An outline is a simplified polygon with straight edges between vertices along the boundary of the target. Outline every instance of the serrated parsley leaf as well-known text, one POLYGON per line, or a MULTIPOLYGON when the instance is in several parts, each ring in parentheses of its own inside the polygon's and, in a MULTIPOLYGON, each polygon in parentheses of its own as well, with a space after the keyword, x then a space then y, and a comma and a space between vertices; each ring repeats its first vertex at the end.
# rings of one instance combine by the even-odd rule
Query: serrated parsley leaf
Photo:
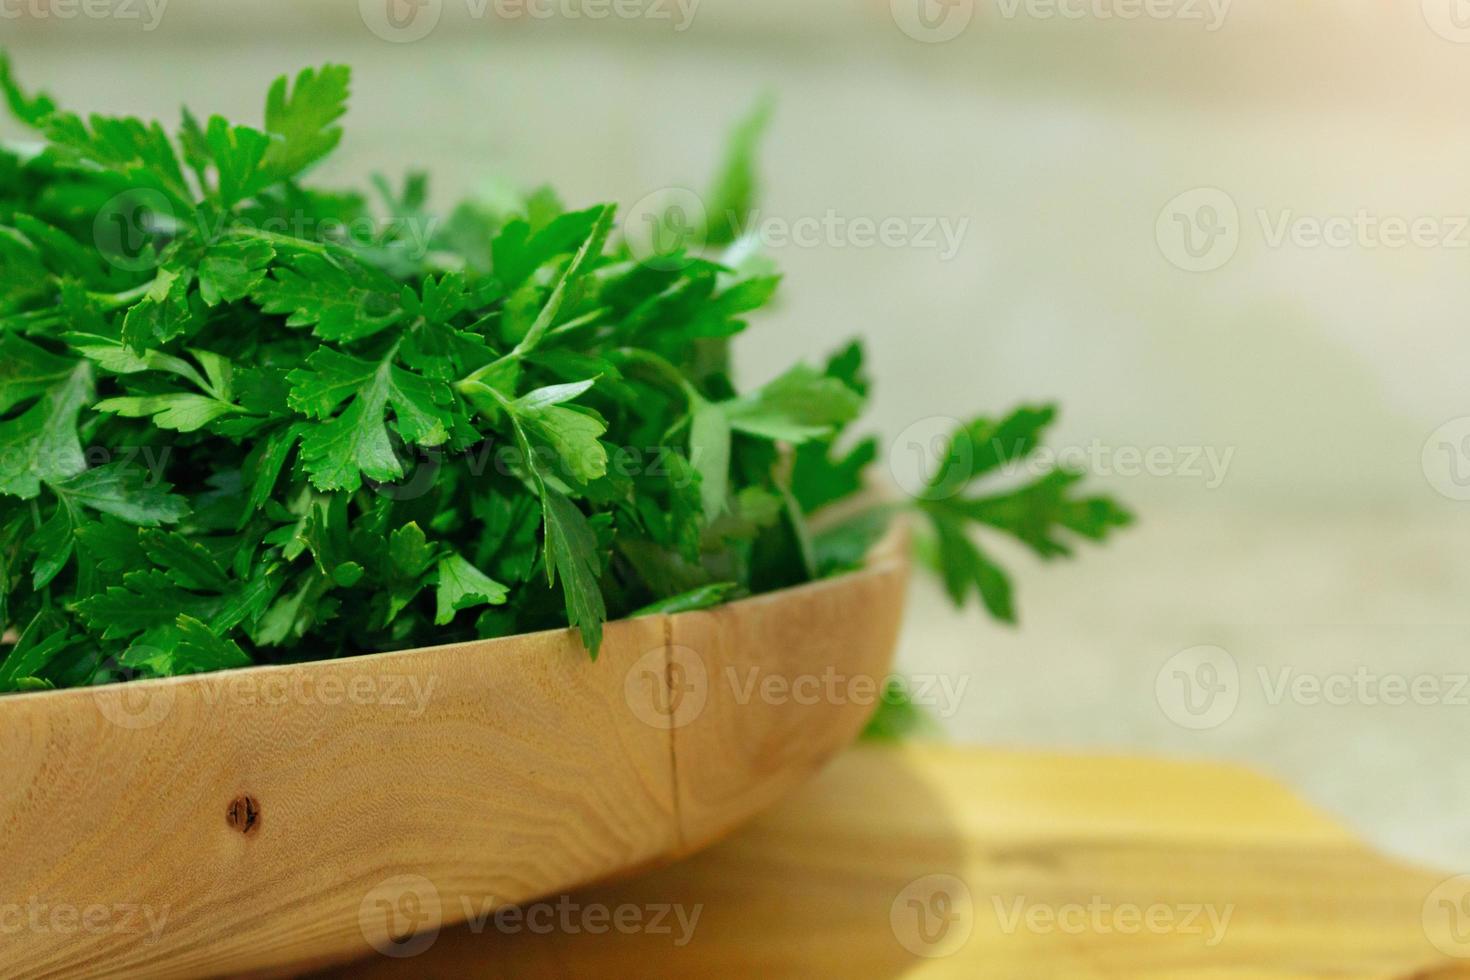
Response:
POLYGON ((824 436, 855 418, 862 408, 863 398, 839 380, 820 373, 804 365, 798 365, 765 386, 755 394, 723 403, 721 407, 733 429, 762 438, 798 443, 824 436))
POLYGON ((963 607, 972 591, 996 619, 1009 623, 1016 623, 1012 584, 1009 578, 967 535, 963 522, 946 516, 933 519, 938 541, 938 565, 947 592, 954 603, 963 607))
POLYGON ((212 243, 206 249, 199 268, 199 292, 207 306, 213 307, 226 302, 239 302, 252 293, 264 279, 268 268, 275 255, 275 250, 268 242, 247 238, 237 238, 212 243))
POLYGON ((286 325, 296 327, 313 326, 315 334, 324 340, 335 342, 362 340, 386 330, 404 318, 400 289, 391 279, 377 271, 350 260, 302 252, 274 267, 270 277, 260 281, 252 290, 254 301, 267 313, 287 315, 286 325))
POLYGON ((335 123, 345 114, 351 79, 350 68, 338 65, 328 65, 318 69, 305 69, 298 74, 292 86, 284 76, 277 79, 268 93, 264 126, 273 139, 264 161, 264 169, 275 180, 294 178, 331 152, 342 138, 342 130, 335 123))
POLYGON ((172 493, 170 484, 157 482, 146 469, 132 463, 116 462, 89 469, 62 482, 48 482, 48 489, 71 504, 111 515, 130 524, 148 527, 181 522, 189 513, 188 500, 172 493))
POLYGON ((439 561, 438 570, 436 625, 446 625, 452 621, 456 612, 482 605, 498 605, 506 603, 509 589, 486 575, 459 554, 455 553, 439 561))
POLYGON ((553 585, 559 576, 563 590, 569 623, 580 630, 583 643, 595 660, 602 640, 602 625, 606 618, 606 607, 599 583, 600 563, 597 537, 587 519, 571 500, 549 487, 542 496, 545 514, 547 569, 553 585))
MULTIPOLYGON (((92 374, 89 361, 78 359, 67 373, 46 380, 34 371, 51 372, 60 364, 52 358, 33 357, 29 367, 21 370, 26 380, 18 380, 14 390, 7 385, 0 389, 0 401, 9 409, 23 400, 16 395, 41 395, 32 406, 13 418, 0 422, 0 493, 28 499, 36 496, 43 481, 60 481, 81 472, 86 466, 77 426, 82 408, 92 396, 92 374)), ((32 346, 15 338, 6 338, 9 351, 23 350, 32 346)))
POLYGON ((1132 514, 1108 497, 1077 498, 1071 494, 1084 475, 1062 468, 1051 469, 1016 489, 991 495, 967 495, 975 485, 1009 464, 1022 465, 1040 444, 1044 431, 1057 417, 1053 406, 1019 408, 999 422, 982 417, 957 428, 919 506, 927 516, 936 534, 938 565, 951 598, 960 605, 973 590, 993 615, 1006 623, 1017 620, 1009 577, 974 543, 972 528, 983 527, 1011 535, 1045 559, 1071 555, 1073 550, 1061 531, 1098 541, 1132 522, 1132 514))
POLYGON ((119 639, 133 636, 155 628, 173 624, 182 609, 190 614, 201 613, 208 604, 207 600, 181 589, 161 570, 150 569, 125 573, 122 586, 112 586, 77 603, 76 609, 90 627, 106 639, 119 639))
POLYGON ((241 411, 236 405, 209 396, 189 393, 172 393, 152 396, 119 397, 103 400, 94 406, 97 411, 133 418, 151 417, 154 424, 163 429, 182 432, 193 432, 224 416, 241 411))
POLYGON ((270 145, 269 137, 263 133, 245 126, 231 126, 223 117, 215 116, 210 119, 204 135, 204 142, 217 173, 217 192, 220 205, 228 208, 256 194, 262 187, 274 182, 270 176, 261 173, 262 162, 270 145))
POLYGON ((230 589, 230 576, 214 555, 199 541, 175 532, 148 529, 140 532, 140 543, 149 559, 155 565, 163 569, 177 585, 192 590, 222 593, 230 589))
POLYGON ((606 431, 606 422, 590 411, 567 407, 562 404, 590 389, 594 382, 589 381, 551 386, 535 390, 511 403, 511 409, 533 444, 546 446, 550 449, 563 470, 582 483, 588 483, 606 474, 608 459, 606 450, 599 440, 606 431))
POLYGON ((151 629, 125 651, 120 660, 127 667, 143 670, 160 677, 185 675, 251 666, 252 660, 234 641, 219 636, 206 624, 189 615, 181 615, 172 623, 151 629))
POLYGON ((177 338, 191 334, 199 325, 199 319, 195 314, 190 301, 192 287, 196 274, 192 269, 176 269, 164 268, 159 271, 142 300, 129 309, 124 319, 122 335, 125 343, 135 351, 139 352, 164 345, 177 338))
POLYGON ((324 347, 309 359, 307 367, 291 373, 290 405, 298 411, 315 418, 329 418, 344 398, 351 398, 347 408, 336 417, 307 429, 302 441, 303 460, 315 486, 324 491, 358 489, 362 476, 387 483, 405 475, 393 446, 386 417, 390 407, 395 415, 394 428, 405 441, 430 448, 447 442, 454 423, 450 410, 451 395, 446 385, 422 377, 395 365, 390 356, 376 365, 324 347))

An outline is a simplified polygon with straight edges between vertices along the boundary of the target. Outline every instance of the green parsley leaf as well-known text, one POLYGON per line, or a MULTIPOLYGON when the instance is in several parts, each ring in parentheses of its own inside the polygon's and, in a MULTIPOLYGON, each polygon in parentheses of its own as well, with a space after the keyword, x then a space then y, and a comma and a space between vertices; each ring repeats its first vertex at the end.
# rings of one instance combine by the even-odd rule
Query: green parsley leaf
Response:
POLYGON ((740 384, 730 343, 774 299, 782 277, 746 229, 757 207, 755 150, 771 114, 763 103, 737 127, 707 196, 705 223, 684 221, 670 252, 643 259, 607 203, 569 210, 549 187, 522 195, 498 183, 438 221, 424 173, 325 191, 306 178, 340 142, 351 75, 331 64, 275 81, 258 126, 184 112, 181 125, 73 114, 18 84, 0 53, 0 96, 40 142, 22 149, 0 145, 0 625, 23 628, 16 643, 0 643, 0 691, 31 690, 364 654, 569 626, 595 657, 608 619, 684 612, 858 568, 896 514, 913 511, 929 523, 925 543, 956 602, 976 597, 999 619, 1016 618, 1010 578, 987 554, 986 535, 1008 535, 1044 559, 1071 554, 1079 540, 1101 540, 1132 517, 1109 498, 1086 495, 1078 472, 1033 466, 1054 409, 1043 405, 959 426, 931 483, 911 502, 865 504, 881 441, 850 432, 871 390, 859 345, 836 352, 821 371, 799 364, 759 388, 740 384))
POLYGON ((509 592, 508 588, 490 578, 456 552, 441 560, 438 565, 438 572, 436 625, 445 625, 452 621, 456 612, 482 605, 500 605, 505 603, 509 592))

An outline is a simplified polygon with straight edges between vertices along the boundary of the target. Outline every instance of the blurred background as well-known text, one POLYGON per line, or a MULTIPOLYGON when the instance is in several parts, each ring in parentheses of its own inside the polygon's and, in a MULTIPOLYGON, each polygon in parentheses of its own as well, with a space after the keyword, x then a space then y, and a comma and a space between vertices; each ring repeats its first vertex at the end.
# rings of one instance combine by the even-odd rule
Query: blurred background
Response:
POLYGON ((1470 871, 1470 502, 1470 274, 1470 3, 1456 0, 579 0, 0 0, 0 37, 23 79, 78 109, 177 118, 181 92, 195 110, 256 123, 271 78, 329 60, 356 68, 354 103, 342 149, 318 176, 326 184, 428 168, 440 206, 468 194, 552 184, 572 206, 613 199, 629 206, 671 187, 702 187, 715 166, 727 128, 764 92, 779 104, 764 150, 758 232, 787 277, 777 311, 758 320, 738 346, 745 382, 763 382, 799 356, 815 360, 856 335, 867 340, 877 389, 870 425, 883 434, 894 481, 910 481, 941 421, 1053 398, 1065 407, 1051 446, 1090 466, 1142 519, 1114 543, 1051 566, 995 543, 1016 573, 1022 624, 1017 631, 951 608, 933 583, 917 582, 899 660, 949 737, 989 745, 1233 759, 1274 774, 1384 848, 1454 871, 1470 871))

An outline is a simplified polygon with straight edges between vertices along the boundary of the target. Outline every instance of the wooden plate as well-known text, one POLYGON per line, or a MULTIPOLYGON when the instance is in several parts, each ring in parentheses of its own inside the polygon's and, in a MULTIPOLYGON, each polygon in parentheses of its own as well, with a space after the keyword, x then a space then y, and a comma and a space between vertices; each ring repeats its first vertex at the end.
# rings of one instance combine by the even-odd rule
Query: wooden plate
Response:
POLYGON ((874 707, 896 640, 908 571, 903 530, 895 529, 856 573, 697 612, 611 622, 599 660, 591 664, 570 630, 339 660, 8 697, 0 701, 0 976, 191 976, 300 969, 369 954, 412 955, 418 932, 671 860, 714 841, 797 786, 853 739, 874 707))

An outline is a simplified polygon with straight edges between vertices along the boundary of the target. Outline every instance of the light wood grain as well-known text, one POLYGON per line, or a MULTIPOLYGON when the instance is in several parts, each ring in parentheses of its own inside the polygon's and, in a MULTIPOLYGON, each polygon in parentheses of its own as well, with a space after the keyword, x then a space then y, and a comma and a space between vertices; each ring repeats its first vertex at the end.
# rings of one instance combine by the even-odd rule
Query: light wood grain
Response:
MULTIPOLYGON (((1465 883, 1383 859, 1276 783, 1244 770, 1212 764, 989 752, 932 746, 865 748, 849 751, 801 792, 723 843, 692 859, 644 877, 570 896, 576 909, 675 906, 701 910, 690 942, 677 947, 678 932, 592 933, 559 928, 546 936, 496 927, 446 930, 424 954, 407 961, 368 960, 338 975, 375 978, 610 977, 960 977, 1005 980, 1096 980, 1374 978, 1399 980, 1470 977, 1470 942, 1455 947, 1441 900, 1465 900, 1465 883), (946 956, 915 955, 912 909, 902 901, 917 881, 940 873, 960 879, 969 894, 956 932, 969 934, 954 950, 918 945, 920 951, 946 956), (1099 921, 1071 929, 1006 925, 1017 901, 1024 910, 1112 909, 1099 921), (1126 909, 1158 907, 1175 916, 1168 928, 1134 930, 1126 909), (1183 920, 1194 906, 1230 912, 1222 934, 1183 920)), ((1470 903, 1459 925, 1470 933, 1470 903)))
POLYGON ((862 645, 892 651, 900 628, 906 565, 894 560, 875 563, 869 573, 840 590, 804 589, 799 624, 794 622, 790 596, 781 593, 671 619, 671 666, 697 678, 704 689, 699 715, 673 730, 678 767, 675 776, 681 823, 696 844, 719 837, 763 810, 811 776, 856 737, 878 703, 890 664, 886 656, 854 655, 862 645), (861 610, 863 638, 856 642, 851 618, 861 610))
POLYGON ((871 705, 826 713, 757 697, 732 716, 712 689, 708 717, 673 715, 671 639, 696 634, 711 679, 723 663, 767 658, 743 648, 754 641, 805 664, 817 657, 848 674, 882 675, 891 657, 907 564, 890 549, 863 572, 729 605, 716 613, 650 617, 608 625, 600 659, 591 664, 570 630, 339 661, 5 698, 0 713, 0 976, 194 976, 299 969, 372 953, 416 951, 415 933, 670 859, 727 832, 734 820, 702 809, 711 800, 742 818, 789 789, 849 741, 871 705), (772 744, 772 731, 801 743, 800 751, 754 765, 748 748, 772 744), (726 724, 740 727, 736 743, 699 733, 726 724))

